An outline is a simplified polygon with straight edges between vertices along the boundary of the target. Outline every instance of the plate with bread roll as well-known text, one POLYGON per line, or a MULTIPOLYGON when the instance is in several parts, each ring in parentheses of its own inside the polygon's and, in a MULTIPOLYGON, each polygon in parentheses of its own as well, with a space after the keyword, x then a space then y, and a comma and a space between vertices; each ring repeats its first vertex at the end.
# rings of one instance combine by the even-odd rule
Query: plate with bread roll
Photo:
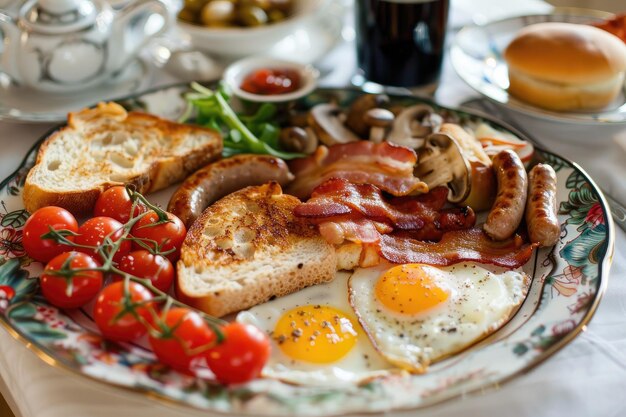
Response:
POLYGON ((471 25, 464 28, 457 34, 451 50, 452 63, 459 76, 469 85, 486 98, 511 110, 539 118, 567 123, 586 124, 626 124, 626 20, 624 16, 591 10, 570 8, 556 8, 551 14, 514 17, 481 25, 471 25))
POLYGON ((605 199, 593 181, 577 164, 534 146, 530 139, 495 118, 450 108, 411 95, 367 94, 355 89, 318 89, 292 102, 245 102, 231 95, 225 84, 194 84, 167 87, 70 113, 66 123, 50 131, 31 149, 17 171, 0 183, 0 325, 48 364, 61 368, 89 383, 105 385, 146 402, 165 401, 191 415, 331 416, 417 409, 493 389, 533 369, 572 341, 591 320, 605 290, 614 247, 614 226, 605 199))

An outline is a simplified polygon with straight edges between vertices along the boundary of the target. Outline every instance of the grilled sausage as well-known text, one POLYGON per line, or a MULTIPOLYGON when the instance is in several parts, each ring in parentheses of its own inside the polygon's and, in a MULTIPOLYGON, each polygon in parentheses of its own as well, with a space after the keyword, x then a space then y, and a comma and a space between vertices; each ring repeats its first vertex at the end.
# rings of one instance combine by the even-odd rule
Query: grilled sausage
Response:
POLYGON ((528 186, 528 181, 526 172, 523 164, 519 157, 514 151, 508 150, 504 150, 495 155, 493 159, 493 168, 496 174, 498 192, 494 203, 483 226, 484 231, 494 240, 503 240, 512 236, 518 227, 523 217, 527 198, 528 186))
POLYGON ((555 245, 559 239, 560 233, 560 228, 557 216, 557 204, 556 195, 557 185, 556 174, 554 170, 550 165, 542 164, 538 164, 532 168, 529 174, 529 191, 526 209, 526 222, 531 242, 535 243, 539 243, 542 247, 555 245))
POLYGON ((247 186, 264 184, 271 181, 278 182, 282 187, 294 178, 286 163, 281 159, 268 155, 242 154, 212 163, 197 171, 185 180, 169 200, 168 211, 179 217, 188 228, 204 210, 209 205, 228 194, 247 186))

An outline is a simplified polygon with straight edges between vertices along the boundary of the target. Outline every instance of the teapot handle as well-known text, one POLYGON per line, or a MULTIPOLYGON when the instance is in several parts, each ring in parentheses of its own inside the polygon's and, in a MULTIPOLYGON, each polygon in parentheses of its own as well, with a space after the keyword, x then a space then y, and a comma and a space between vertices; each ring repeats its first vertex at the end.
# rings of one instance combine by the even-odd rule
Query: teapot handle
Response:
POLYGON ((16 77, 18 73, 17 68, 18 57, 17 54, 19 48, 14 45, 15 42, 19 42, 17 27, 15 20, 7 14, 0 11, 0 41, 2 41, 4 45, 0 52, 0 69, 6 73, 15 80, 18 81, 16 77))
POLYGON ((113 26, 110 47, 110 70, 113 72, 118 71, 125 67, 140 51, 149 41, 167 30, 170 26, 171 20, 171 16, 165 4, 158 0, 141 0, 133 2, 118 12, 113 26), (152 17, 157 15, 162 16, 162 22, 155 21, 152 17), (160 26, 155 31, 154 26, 160 23, 160 26))

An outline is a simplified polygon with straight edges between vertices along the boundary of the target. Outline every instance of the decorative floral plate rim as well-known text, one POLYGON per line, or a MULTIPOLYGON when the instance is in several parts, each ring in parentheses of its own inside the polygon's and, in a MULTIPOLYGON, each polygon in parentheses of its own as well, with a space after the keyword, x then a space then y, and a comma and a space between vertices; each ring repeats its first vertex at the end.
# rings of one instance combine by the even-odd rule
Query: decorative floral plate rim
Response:
MULTIPOLYGON (((561 242, 552 250, 542 252, 529 262, 535 276, 528 297, 514 318, 500 330, 467 351, 433 366, 431 372, 420 376, 383 378, 362 385, 333 389, 288 386, 277 381, 262 380, 229 389, 177 374, 156 363, 141 346, 112 344, 91 333, 88 315, 84 311, 60 312, 49 306, 36 293, 36 280, 26 279, 30 273, 36 276, 41 267, 25 258, 21 245, 21 229, 26 215, 21 204, 20 185, 41 143, 56 127, 49 132, 31 148, 16 171, 0 183, 0 323, 15 338, 23 343, 46 363, 110 387, 117 387, 176 404, 219 413, 293 415, 338 415, 408 410, 426 407, 473 393, 493 389, 531 370, 572 341, 588 324, 596 310, 607 285, 609 268, 614 252, 614 226, 604 197, 593 181, 578 165, 547 151, 537 149, 539 157, 554 165, 561 179, 566 173, 567 199, 560 198, 562 214, 566 213, 561 242), (552 321, 536 322, 540 318, 548 319, 551 310, 569 313, 552 321), (486 355, 498 367, 481 365, 481 358, 486 355), (559 265, 563 266, 561 275, 554 273, 559 265)), ((186 86, 177 85, 155 89, 141 95, 118 100, 129 108, 143 107, 147 110, 170 116, 177 111, 175 97, 179 98, 186 86)), ((479 112, 447 108, 424 98, 394 94, 393 99, 402 102, 423 102, 463 119, 482 121, 530 140, 504 123, 479 112)), ((304 100, 305 107, 330 97, 347 100, 362 92, 356 89, 319 89, 304 100)))

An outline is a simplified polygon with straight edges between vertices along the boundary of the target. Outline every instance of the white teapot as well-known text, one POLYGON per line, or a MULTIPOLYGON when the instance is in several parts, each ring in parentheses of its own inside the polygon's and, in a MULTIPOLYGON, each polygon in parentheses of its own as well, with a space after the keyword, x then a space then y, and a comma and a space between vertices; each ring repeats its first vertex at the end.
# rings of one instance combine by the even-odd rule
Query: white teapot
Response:
POLYGON ((16 19, 0 11, 0 30, 4 38, 4 46, 0 59, 0 70, 6 73, 18 84, 49 92, 72 92, 88 88, 106 81, 131 62, 148 40, 162 33, 168 28, 171 18, 165 5, 157 0, 144 0, 134 1, 116 13, 105 0, 29 0, 22 6, 16 19))

